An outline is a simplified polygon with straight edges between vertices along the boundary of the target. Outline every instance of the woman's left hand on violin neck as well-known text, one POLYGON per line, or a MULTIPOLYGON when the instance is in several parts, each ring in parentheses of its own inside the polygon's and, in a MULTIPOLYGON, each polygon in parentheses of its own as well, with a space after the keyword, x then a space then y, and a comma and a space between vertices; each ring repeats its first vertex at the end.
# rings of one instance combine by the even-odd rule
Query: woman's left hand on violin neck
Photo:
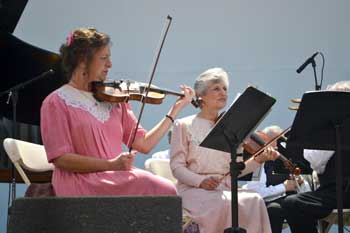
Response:
POLYGON ((182 90, 184 95, 183 97, 179 97, 176 101, 172 109, 172 111, 175 111, 175 115, 184 107, 190 103, 191 103, 192 100, 194 96, 194 90, 190 87, 185 85, 181 85, 180 87, 182 90))

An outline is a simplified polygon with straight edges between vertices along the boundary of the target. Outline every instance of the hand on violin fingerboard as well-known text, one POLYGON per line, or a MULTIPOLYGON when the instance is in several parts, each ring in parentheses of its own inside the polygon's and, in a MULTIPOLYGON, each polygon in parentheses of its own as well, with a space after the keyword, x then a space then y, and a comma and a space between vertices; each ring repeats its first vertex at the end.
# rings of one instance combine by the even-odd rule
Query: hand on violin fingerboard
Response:
POLYGON ((193 99, 195 93, 193 89, 192 88, 185 85, 181 85, 180 88, 182 89, 183 93, 184 96, 176 100, 175 106, 179 106, 181 108, 185 106, 190 103, 193 99))
POLYGON ((272 160, 276 160, 280 155, 278 151, 276 150, 271 146, 267 148, 266 148, 263 152, 256 156, 255 156, 254 160, 260 163, 264 163, 265 161, 272 160))
POLYGON ((287 192, 293 191, 297 191, 297 185, 295 180, 293 180, 287 179, 289 180, 285 180, 283 184, 284 184, 286 191, 287 192))
POLYGON ((304 180, 302 176, 300 175, 298 175, 294 177, 295 179, 298 183, 300 185, 304 183, 304 180))

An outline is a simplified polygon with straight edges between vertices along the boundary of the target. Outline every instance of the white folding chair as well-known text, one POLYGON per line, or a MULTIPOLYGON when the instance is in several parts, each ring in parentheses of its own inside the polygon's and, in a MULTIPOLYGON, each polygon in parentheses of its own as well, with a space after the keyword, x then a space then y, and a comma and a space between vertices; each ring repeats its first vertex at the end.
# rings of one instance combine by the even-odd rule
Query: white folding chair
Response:
POLYGON ((150 172, 154 174, 165 178, 170 180, 171 181, 175 184, 177 183, 177 181, 175 177, 172 174, 170 167, 170 160, 168 159, 162 159, 150 158, 145 161, 145 169, 150 172))
MULTIPOLYGON (((154 174, 165 178, 171 181, 175 184, 178 183, 176 179, 172 174, 170 166, 170 161, 171 160, 167 159, 150 158, 145 161, 145 170, 146 170, 154 174)), ((192 219, 188 216, 187 212, 184 208, 183 211, 183 231, 192 223, 192 219)))
POLYGON ((31 183, 29 179, 24 170, 24 169, 29 171, 36 172, 42 172, 49 171, 54 169, 54 164, 48 163, 44 146, 37 144, 31 143, 24 141, 10 138, 6 138, 3 142, 4 148, 7 154, 17 170, 24 182, 29 186, 31 183))

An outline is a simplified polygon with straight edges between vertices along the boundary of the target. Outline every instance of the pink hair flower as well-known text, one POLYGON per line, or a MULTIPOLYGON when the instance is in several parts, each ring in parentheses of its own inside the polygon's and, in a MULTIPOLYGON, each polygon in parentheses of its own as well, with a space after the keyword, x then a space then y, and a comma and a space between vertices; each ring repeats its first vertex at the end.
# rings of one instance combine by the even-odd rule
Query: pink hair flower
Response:
POLYGON ((73 32, 70 32, 67 38, 67 46, 70 46, 73 40, 73 32))

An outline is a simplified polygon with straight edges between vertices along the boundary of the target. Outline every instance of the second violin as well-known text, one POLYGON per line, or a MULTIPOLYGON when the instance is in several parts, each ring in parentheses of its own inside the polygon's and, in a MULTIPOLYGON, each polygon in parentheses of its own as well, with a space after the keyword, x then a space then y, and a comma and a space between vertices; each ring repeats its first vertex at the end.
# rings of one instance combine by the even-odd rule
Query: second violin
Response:
MULTIPOLYGON (((285 130, 281 134, 276 137, 271 139, 269 136, 264 133, 260 131, 255 132, 250 135, 244 142, 243 144, 243 148, 250 154, 254 156, 255 156, 262 152, 264 148, 265 148, 269 145, 272 145, 272 143, 277 141, 279 138, 284 137, 284 135, 289 129, 285 130)), ((282 161, 284 166, 288 169, 290 173, 296 175, 296 176, 300 175, 301 171, 298 167, 287 158, 281 154, 280 154, 278 158, 276 158, 282 161)))

